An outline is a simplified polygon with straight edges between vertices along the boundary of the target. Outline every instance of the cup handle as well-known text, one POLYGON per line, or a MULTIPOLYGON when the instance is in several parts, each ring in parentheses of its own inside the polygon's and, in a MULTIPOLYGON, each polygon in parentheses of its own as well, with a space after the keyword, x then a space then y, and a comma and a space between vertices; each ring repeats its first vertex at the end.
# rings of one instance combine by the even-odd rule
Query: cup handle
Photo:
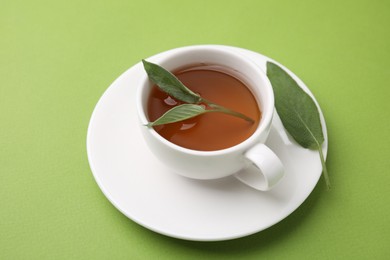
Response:
POLYGON ((258 190, 265 191, 269 190, 273 187, 283 178, 284 174, 284 168, 282 163, 275 153, 269 148, 265 144, 260 143, 249 149, 244 155, 246 159, 250 162, 255 170, 250 170, 249 168, 242 170, 234 175, 237 179, 249 186, 254 188, 258 190))

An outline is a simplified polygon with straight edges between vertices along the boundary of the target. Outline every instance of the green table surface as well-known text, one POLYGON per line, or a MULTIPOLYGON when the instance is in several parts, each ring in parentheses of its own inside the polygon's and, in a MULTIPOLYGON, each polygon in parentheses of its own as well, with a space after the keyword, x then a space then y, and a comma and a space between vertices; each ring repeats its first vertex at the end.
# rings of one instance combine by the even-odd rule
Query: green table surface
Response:
POLYGON ((12 1, 2 0, 0 7, 0 259, 289 259, 383 259, 390 254, 389 190, 390 176, 390 102, 390 1, 383 0, 351 1, 334 0, 320 1, 230 1, 226 0, 170 1, 87 1, 83 0, 55 1, 12 1), (325 115, 329 134, 328 168, 333 188, 328 192, 322 178, 306 201, 294 212, 280 223, 262 232, 235 240, 215 242, 192 242, 167 237, 148 230, 131 221, 112 206, 97 186, 90 169, 86 153, 86 136, 89 120, 95 105, 108 86, 124 71, 142 59, 172 48, 196 44, 224 44, 250 49, 268 56, 284 64, 305 82, 316 97, 325 115))

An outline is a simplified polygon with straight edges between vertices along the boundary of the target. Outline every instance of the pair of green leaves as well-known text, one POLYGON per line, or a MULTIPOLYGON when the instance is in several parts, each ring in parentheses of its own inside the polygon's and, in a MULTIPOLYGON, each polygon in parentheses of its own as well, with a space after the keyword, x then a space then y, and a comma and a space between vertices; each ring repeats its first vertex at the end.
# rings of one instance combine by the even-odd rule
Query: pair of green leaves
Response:
POLYGON ((182 121, 191 118, 207 113, 214 112, 218 112, 227 114, 238 117, 252 123, 254 122, 254 120, 245 115, 221 106, 203 98, 189 89, 169 71, 156 64, 142 60, 144 68, 148 75, 149 79, 155 83, 158 87, 172 97, 186 103, 178 106, 176 106, 169 110, 154 122, 150 122, 147 126, 150 127, 182 121))
MULTIPOLYGON (((318 150, 323 168, 324 177, 327 187, 331 188, 324 157, 322 151, 322 146, 324 138, 319 113, 316 105, 313 100, 307 93, 303 91, 292 77, 277 65, 271 62, 267 62, 267 75, 272 85, 275 96, 275 106, 278 113, 285 128, 298 144, 305 148, 318 150)), ((149 127, 181 121, 203 114, 213 112, 220 112, 236 116, 250 122, 254 120, 242 114, 216 104, 203 98, 189 89, 183 84, 171 73, 158 65, 142 60, 146 72, 151 80, 170 96, 186 103, 172 108, 154 122, 150 122, 147 126, 149 127), (207 105, 208 109, 204 106, 207 105)))

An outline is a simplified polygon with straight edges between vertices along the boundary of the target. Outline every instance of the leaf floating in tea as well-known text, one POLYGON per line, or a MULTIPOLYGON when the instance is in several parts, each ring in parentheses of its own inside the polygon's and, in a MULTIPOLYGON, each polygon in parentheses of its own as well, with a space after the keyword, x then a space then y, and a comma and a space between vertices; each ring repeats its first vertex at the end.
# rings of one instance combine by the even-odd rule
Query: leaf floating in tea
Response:
POLYGON ((149 78, 162 90, 171 96, 181 101, 188 103, 195 104, 201 102, 201 97, 193 92, 189 89, 171 73, 160 66, 156 64, 149 62, 145 60, 142 60, 144 68, 147 73, 149 78))
POLYGON ((326 166, 322 150, 322 145, 324 141, 324 137, 321 124, 320 117, 317 107, 313 100, 307 93, 303 91, 292 77, 277 65, 271 62, 267 62, 267 75, 273 87, 275 96, 275 106, 278 113, 285 128, 298 144, 305 148, 318 150, 322 164, 325 181, 328 188, 330 188, 330 183, 326 166))
POLYGON ((148 124, 147 126, 149 127, 166 124, 182 121, 208 112, 213 112, 210 110, 206 110, 203 106, 194 104, 181 104, 183 105, 176 106, 171 109, 165 113, 159 118, 155 121, 148 124))

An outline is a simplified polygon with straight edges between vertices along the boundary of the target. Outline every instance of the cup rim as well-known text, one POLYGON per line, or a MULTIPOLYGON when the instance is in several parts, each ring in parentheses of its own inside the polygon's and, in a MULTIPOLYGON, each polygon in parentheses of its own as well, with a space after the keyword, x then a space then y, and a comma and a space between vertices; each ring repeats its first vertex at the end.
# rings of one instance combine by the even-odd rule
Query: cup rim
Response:
POLYGON ((249 58, 233 50, 228 50, 219 48, 218 45, 196 45, 192 46, 189 46, 172 49, 168 55, 168 56, 161 58, 156 57, 156 61, 152 60, 158 64, 162 64, 170 60, 175 59, 178 55, 183 55, 187 52, 200 51, 206 51, 204 50, 219 52, 224 55, 229 55, 237 59, 239 59, 245 62, 247 66, 259 71, 258 75, 269 91, 265 94, 268 100, 267 107, 262 108, 262 118, 253 134, 242 142, 230 147, 222 149, 209 151, 197 150, 183 147, 169 141, 160 135, 154 128, 145 126, 148 122, 148 120, 143 106, 142 99, 143 91, 150 81, 145 71, 142 70, 143 75, 137 90, 136 99, 137 112, 142 125, 141 127, 145 127, 152 136, 172 149, 176 150, 183 153, 200 156, 209 156, 225 154, 237 151, 245 150, 254 145, 259 143, 258 139, 261 134, 266 131, 272 120, 274 109, 274 95, 271 83, 263 70, 249 58), (267 110, 267 114, 263 112, 267 110))

